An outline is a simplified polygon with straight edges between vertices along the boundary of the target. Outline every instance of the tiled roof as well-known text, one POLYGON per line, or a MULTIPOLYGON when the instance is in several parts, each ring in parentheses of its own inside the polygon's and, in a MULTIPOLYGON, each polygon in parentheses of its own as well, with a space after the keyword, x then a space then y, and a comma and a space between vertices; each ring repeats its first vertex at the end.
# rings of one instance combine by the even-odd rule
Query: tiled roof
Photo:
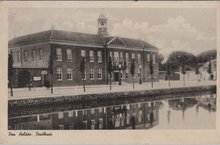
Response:
MULTIPOLYGON (((50 40, 67 42, 78 43, 82 44, 99 45, 104 45, 105 41, 109 42, 110 41, 115 37, 110 37, 104 38, 97 34, 91 34, 75 32, 66 31, 56 30, 47 30, 49 31, 44 31, 27 35, 16 37, 9 41, 9 47, 13 47, 42 42, 49 42, 50 40)), ((121 37, 117 37, 119 38, 127 45, 122 47, 134 48, 135 47, 136 48, 143 49, 143 47, 151 50, 157 50, 157 48, 144 41, 136 39, 127 38, 121 37)))

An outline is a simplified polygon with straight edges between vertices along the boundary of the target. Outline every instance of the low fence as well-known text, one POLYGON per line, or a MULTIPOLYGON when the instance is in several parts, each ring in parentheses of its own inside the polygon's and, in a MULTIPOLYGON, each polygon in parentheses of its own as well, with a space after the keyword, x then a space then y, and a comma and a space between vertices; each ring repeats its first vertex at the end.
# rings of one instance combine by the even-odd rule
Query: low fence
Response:
POLYGON ((216 92, 216 85, 212 85, 208 86, 201 86, 189 87, 179 88, 159 89, 149 90, 133 91, 113 92, 97 94, 84 94, 80 95, 62 96, 54 97, 30 98, 26 99, 10 100, 8 102, 8 107, 21 107, 36 106, 47 105, 62 104, 74 102, 79 101, 86 101, 99 100, 112 99, 116 99, 118 98, 123 99, 135 97, 150 97, 160 95, 174 94, 185 93, 196 92, 205 91, 209 91, 216 92))

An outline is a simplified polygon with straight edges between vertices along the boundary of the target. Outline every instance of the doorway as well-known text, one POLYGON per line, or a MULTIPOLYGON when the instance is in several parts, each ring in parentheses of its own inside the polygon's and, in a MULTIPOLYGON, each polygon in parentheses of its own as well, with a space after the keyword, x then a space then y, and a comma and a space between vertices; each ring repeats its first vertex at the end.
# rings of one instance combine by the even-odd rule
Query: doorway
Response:
POLYGON ((119 81, 119 72, 114 72, 114 81, 119 81))
POLYGON ((27 85, 30 81, 30 72, 26 70, 23 70, 19 72, 18 75, 18 87, 20 88, 28 86, 27 85))

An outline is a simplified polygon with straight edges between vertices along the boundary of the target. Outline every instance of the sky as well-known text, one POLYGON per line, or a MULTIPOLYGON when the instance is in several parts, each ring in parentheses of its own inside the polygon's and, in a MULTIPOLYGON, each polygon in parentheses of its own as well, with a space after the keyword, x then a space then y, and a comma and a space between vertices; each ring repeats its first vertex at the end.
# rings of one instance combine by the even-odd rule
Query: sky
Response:
POLYGON ((113 36, 120 36, 144 40, 145 41, 159 48, 160 53, 164 55, 166 59, 171 52, 180 50, 189 52, 195 54, 195 55, 207 50, 216 49, 216 37, 217 33, 216 22, 216 10, 209 8, 136 8, 9 8, 9 38, 10 40, 14 37, 41 31, 52 29, 52 25, 54 29, 97 34, 97 20, 100 14, 104 14, 108 19, 108 33, 113 36))

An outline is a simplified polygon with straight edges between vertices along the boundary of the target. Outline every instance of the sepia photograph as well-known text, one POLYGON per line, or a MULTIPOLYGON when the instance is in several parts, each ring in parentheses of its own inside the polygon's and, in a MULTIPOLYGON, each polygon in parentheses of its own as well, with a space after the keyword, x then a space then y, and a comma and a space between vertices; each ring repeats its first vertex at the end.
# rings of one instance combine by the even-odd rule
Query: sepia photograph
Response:
POLYGON ((5 13, 4 17, 7 21, 0 30, 7 36, 0 40, 6 40, 3 53, 5 60, 1 63, 6 69, 2 85, 5 89, 2 104, 3 108, 0 126, 3 126, 6 138, 0 140, 24 143, 31 142, 24 138, 30 136, 40 142, 50 138, 55 143, 59 138, 68 141, 67 138, 71 137, 75 138, 70 142, 79 143, 97 143, 94 137, 99 138, 102 144, 106 137, 109 144, 115 138, 121 140, 117 143, 148 143, 168 140, 172 141, 183 140, 188 143, 195 138, 194 143, 210 143, 217 143, 219 125, 218 118, 217 79, 218 63, 217 56, 219 44, 219 8, 217 3, 194 2, 195 6, 189 3, 178 3, 172 2, 173 6, 166 2, 162 3, 156 2, 136 2, 117 2, 72 2, 43 2, 29 3, 25 2, 16 4, 12 3, 0 4, 0 6, 8 6, 2 9, 5 13), (209 136, 205 137, 206 132, 210 132, 209 136), (44 139, 36 138, 44 135, 44 139), (88 136, 87 140, 81 137, 88 136), (16 140, 11 140, 12 135, 16 140), (160 141, 155 138, 161 137, 160 141))
POLYGON ((52 8, 45 9, 41 8, 14 8, 9 9, 8 74, 8 130, 43 130, 112 129, 215 129, 216 107, 216 80, 217 76, 216 65, 216 11, 212 9, 123 9, 76 8, 72 9, 52 8))

